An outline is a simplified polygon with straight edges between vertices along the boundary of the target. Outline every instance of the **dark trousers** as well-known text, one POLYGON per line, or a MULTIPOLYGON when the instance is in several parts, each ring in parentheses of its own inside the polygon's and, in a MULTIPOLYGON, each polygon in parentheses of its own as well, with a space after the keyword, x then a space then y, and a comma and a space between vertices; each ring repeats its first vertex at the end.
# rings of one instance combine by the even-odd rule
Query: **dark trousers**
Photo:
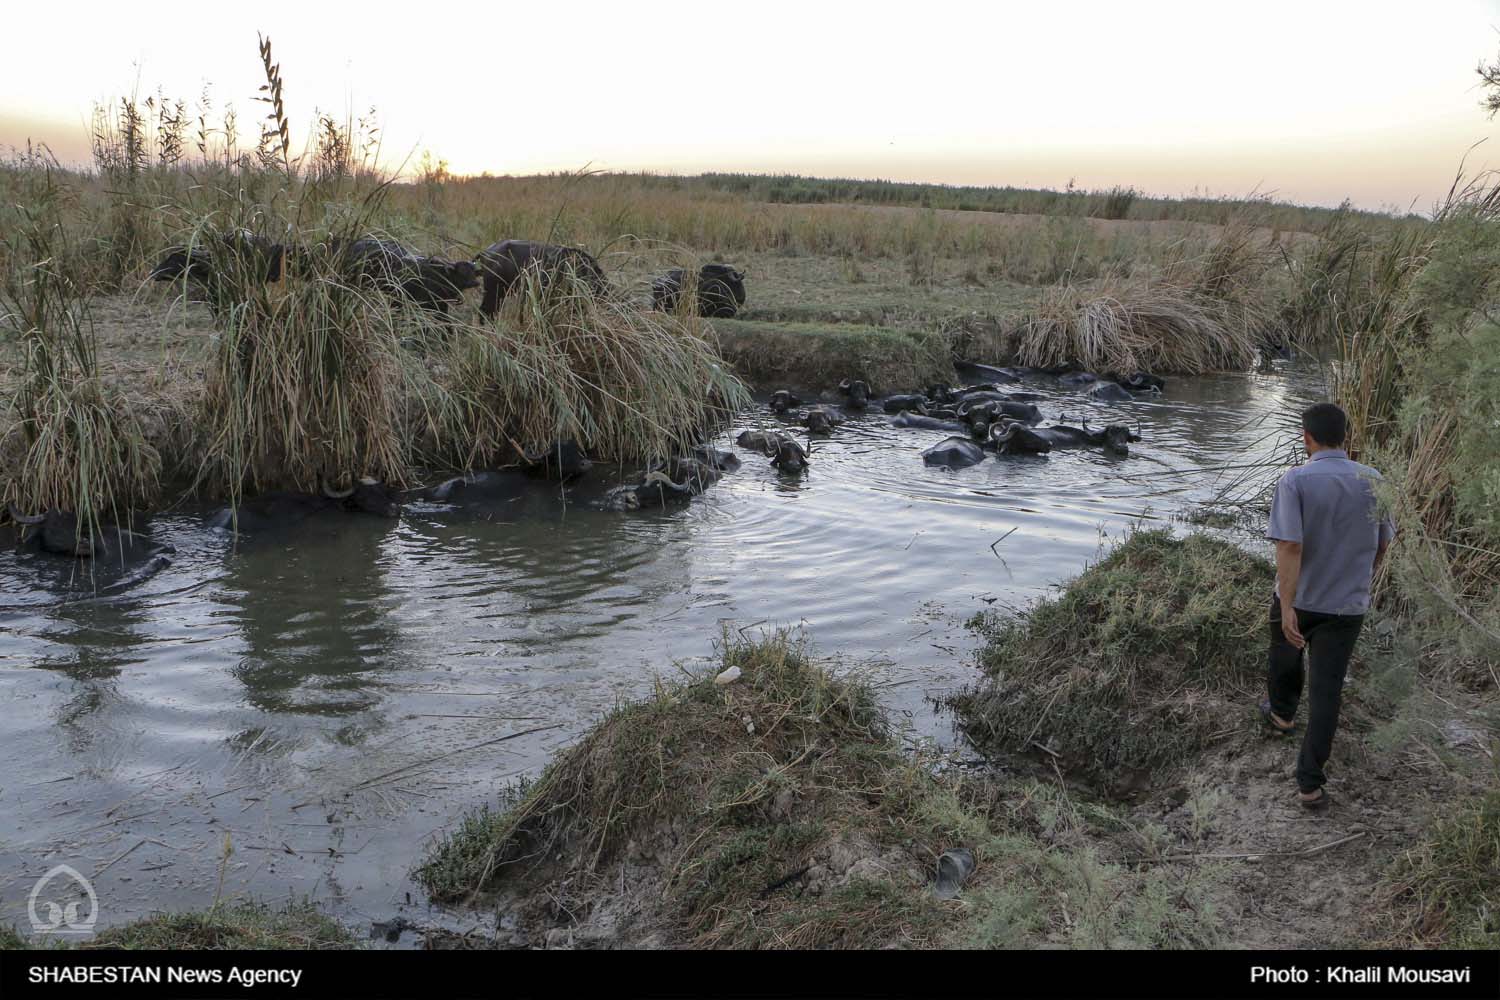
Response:
POLYGON ((1329 757, 1337 726, 1347 665, 1363 623, 1363 615, 1332 615, 1296 609, 1299 630, 1305 641, 1304 651, 1287 642, 1281 625, 1282 608, 1278 597, 1273 597, 1270 609, 1270 635, 1268 692, 1272 710, 1281 720, 1294 720, 1304 685, 1303 652, 1307 661, 1308 717, 1297 765, 1297 781, 1301 791, 1311 793, 1324 785, 1326 779, 1323 769, 1329 757))

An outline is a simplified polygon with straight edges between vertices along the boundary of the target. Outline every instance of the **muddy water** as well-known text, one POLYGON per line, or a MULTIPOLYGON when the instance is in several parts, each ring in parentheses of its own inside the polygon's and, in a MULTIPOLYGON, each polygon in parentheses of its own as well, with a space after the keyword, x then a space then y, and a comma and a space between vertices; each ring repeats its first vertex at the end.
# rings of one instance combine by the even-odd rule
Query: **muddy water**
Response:
MULTIPOLYGON (((610 705, 648 691, 654 678, 708 663, 721 630, 803 626, 821 656, 871 679, 914 738, 953 742, 951 726, 927 701, 973 678, 966 618, 988 607, 1020 607, 1079 569, 1134 522, 1169 519, 1214 494, 1219 474, 1188 471, 1265 459, 1287 419, 1321 391, 1312 376, 1286 373, 1174 380, 1159 400, 1095 407, 1048 379, 1032 386, 1047 417, 1127 417, 1144 436, 1125 460, 1082 451, 994 460, 958 473, 924 467, 918 452, 944 433, 892 428, 880 413, 853 419, 814 451, 812 471, 798 482, 780 479, 758 455, 690 505, 663 512, 612 515, 563 500, 555 486, 521 483, 464 508, 413 504, 397 522, 351 515, 329 517, 231 547, 192 511, 160 516, 149 530, 176 550, 171 568, 127 593, 94 599, 47 557, 0 551, 0 921, 27 929, 27 897, 38 876, 64 862, 94 879, 101 927, 149 912, 210 905, 222 872, 224 894, 276 901, 308 895, 345 920, 461 921, 429 910, 407 874, 426 842, 516 776, 536 771, 610 705)), ((739 426, 772 421, 752 413, 739 426)))

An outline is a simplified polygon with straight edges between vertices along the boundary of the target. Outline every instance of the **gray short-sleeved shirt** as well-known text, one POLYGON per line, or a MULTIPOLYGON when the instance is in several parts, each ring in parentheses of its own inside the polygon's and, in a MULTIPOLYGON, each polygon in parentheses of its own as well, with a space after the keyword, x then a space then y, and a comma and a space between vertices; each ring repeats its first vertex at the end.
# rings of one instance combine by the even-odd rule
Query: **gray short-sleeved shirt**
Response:
POLYGON ((1276 486, 1267 534, 1270 539, 1302 543, 1302 560, 1293 606, 1301 610, 1329 614, 1363 614, 1369 609, 1371 580, 1377 548, 1392 538, 1395 526, 1389 518, 1379 519, 1373 483, 1382 479, 1376 470, 1351 460, 1342 449, 1325 449, 1315 452, 1308 462, 1285 473, 1276 486))

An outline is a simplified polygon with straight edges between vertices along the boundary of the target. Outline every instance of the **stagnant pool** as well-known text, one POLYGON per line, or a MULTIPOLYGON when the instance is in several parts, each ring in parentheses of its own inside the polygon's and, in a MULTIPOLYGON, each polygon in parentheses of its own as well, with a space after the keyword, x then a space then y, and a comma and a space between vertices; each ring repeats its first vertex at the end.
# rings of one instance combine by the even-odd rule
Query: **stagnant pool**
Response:
MULTIPOLYGON (((1138 423, 1143 439, 1126 459, 1078 451, 994 460, 957 472, 925 467, 918 453, 945 433, 892 427, 878 411, 852 419, 813 450, 811 471, 796 481, 778 476, 763 457, 739 450, 745 465, 689 504, 664 511, 610 514, 565 499, 556 485, 526 482, 475 505, 411 504, 396 522, 358 515, 330 516, 232 546, 194 511, 159 516, 149 531, 175 548, 172 566, 136 589, 94 599, 49 556, 0 550, 0 921, 28 930, 27 899, 38 877, 64 862, 93 880, 102 927, 153 911, 207 907, 217 891, 275 902, 308 896, 349 923, 393 917, 438 921, 407 874, 428 841, 517 776, 536 771, 614 703, 646 693, 655 678, 707 665, 722 631, 803 627, 817 654, 871 679, 913 738, 954 742, 951 726, 929 700, 973 678, 973 639, 963 623, 980 609, 1022 607, 1077 571, 1137 521, 1164 521, 1214 495, 1227 472, 1191 471, 1252 464, 1286 448, 1297 411, 1323 393, 1315 373, 1284 372, 1171 380, 1164 397, 1104 406, 1044 378, 1032 385, 1045 415, 1138 423)), ((775 423, 764 410, 747 414, 736 428, 775 423)))

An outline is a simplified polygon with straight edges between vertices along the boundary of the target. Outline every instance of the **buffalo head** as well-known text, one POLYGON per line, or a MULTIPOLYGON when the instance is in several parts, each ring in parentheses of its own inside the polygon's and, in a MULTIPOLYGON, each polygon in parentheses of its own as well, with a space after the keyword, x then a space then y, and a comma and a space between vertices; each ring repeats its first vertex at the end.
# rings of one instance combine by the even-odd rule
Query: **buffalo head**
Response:
POLYGON ((1126 425, 1112 424, 1106 426, 1100 433, 1105 449, 1113 454, 1122 455, 1129 455, 1129 442, 1137 442, 1141 440, 1140 436, 1130 431, 1126 425))
POLYGON ((373 514, 384 517, 398 517, 402 506, 392 491, 377 480, 361 476, 346 490, 336 490, 325 484, 323 490, 324 496, 336 501, 346 510, 373 514))
POLYGON ((455 289, 460 291, 480 287, 480 271, 473 261, 466 260, 451 262, 441 262, 449 283, 455 289))
POLYGON ((862 380, 851 380, 846 378, 839 385, 839 391, 847 397, 846 404, 849 408, 859 410, 865 409, 868 405, 869 391, 867 383, 862 380))
POLYGON ((788 437, 779 437, 774 443, 774 452, 772 456, 772 463, 780 472, 788 474, 798 474, 806 470, 808 463, 808 458, 807 454, 798 442, 788 437))

